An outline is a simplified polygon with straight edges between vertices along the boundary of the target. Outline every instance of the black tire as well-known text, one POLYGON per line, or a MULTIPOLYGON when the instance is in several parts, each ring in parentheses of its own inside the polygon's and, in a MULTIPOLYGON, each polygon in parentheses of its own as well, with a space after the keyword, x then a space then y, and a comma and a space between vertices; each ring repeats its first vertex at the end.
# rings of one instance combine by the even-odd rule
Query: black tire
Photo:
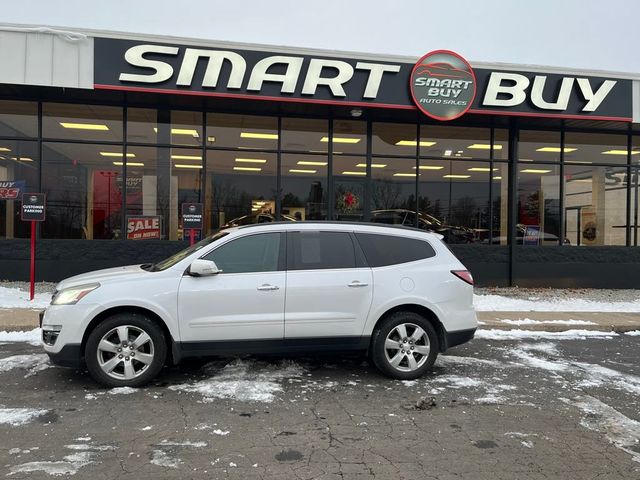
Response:
MULTIPOLYGON (((99 383, 108 387, 139 387, 148 383, 158 375, 164 365, 167 353, 167 343, 162 329, 155 323, 143 314, 133 313, 120 313, 109 317, 100 322, 89 334, 84 351, 86 366, 92 378, 99 383), (105 335, 118 327, 131 326, 132 336, 141 331, 146 333, 150 338, 151 342, 142 347, 148 351, 152 348, 152 360, 147 365, 132 357, 124 357, 121 363, 125 359, 141 371, 133 378, 128 379, 124 378, 116 378, 106 373, 100 365, 98 358, 98 346, 105 335)), ((122 354, 129 355, 130 346, 122 354)), ((140 350, 138 357, 146 352, 140 350)), ((112 375, 117 375, 117 370, 113 370, 112 375)), ((124 362, 121 367, 124 371, 124 362)), ((134 349, 134 355, 138 351, 134 349)), ((120 355, 114 352, 114 356, 120 355)), ((102 356, 107 355, 101 352, 102 356)))
MULTIPOLYGON (((371 345, 371 357, 377 368, 385 375, 395 379, 406 380, 412 380, 420 377, 433 366, 439 351, 439 343, 438 336, 432 324, 422 316, 414 312, 402 311, 398 311, 388 316, 381 321, 375 329, 372 336, 371 345), (424 355, 411 352, 411 355, 419 358, 417 363, 421 365, 414 370, 408 371, 404 371, 393 366, 387 357, 385 343, 389 334, 401 324, 408 324, 417 326, 421 328, 428 338, 429 344, 429 349, 428 354, 424 355)), ((408 360, 403 360, 404 364, 399 366, 401 368, 408 368, 408 360)), ((423 345, 416 344, 416 348, 423 345)))

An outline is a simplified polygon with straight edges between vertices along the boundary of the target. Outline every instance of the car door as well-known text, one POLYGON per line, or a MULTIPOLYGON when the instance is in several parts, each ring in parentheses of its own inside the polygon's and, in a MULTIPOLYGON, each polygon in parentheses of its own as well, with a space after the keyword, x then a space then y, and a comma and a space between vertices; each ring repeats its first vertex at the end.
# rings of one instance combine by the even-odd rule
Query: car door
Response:
POLYGON ((352 234, 348 232, 330 231, 304 231, 288 232, 287 245, 287 287, 285 311, 285 339, 289 345, 289 340, 299 338, 352 337, 361 336, 372 300, 372 271, 366 264, 359 248, 354 242, 352 234))
POLYGON ((286 274, 284 270, 285 260, 285 235, 277 231, 247 235, 232 239, 202 257, 207 260, 212 260, 222 272, 215 275, 196 277, 185 275, 180 284, 178 298, 178 308, 181 336, 183 342, 233 340, 270 339, 282 340, 284 335, 284 306, 286 274))

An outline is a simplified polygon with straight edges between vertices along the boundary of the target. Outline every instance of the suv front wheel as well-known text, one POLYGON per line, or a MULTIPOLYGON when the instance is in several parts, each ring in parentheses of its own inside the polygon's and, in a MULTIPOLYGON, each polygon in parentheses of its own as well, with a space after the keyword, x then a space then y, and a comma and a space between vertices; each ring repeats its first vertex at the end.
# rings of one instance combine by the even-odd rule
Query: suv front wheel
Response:
POLYGON ((411 380, 422 376, 435 362, 439 349, 438 337, 431 323, 422 316, 413 312, 400 311, 392 314, 382 321, 373 333, 371 347, 371 356, 378 369, 388 376, 402 380, 411 380))
POLYGON ((99 323, 90 333, 86 343, 85 352, 85 361, 90 375, 98 382, 109 387, 139 387, 149 382, 158 374, 164 365, 167 352, 166 342, 161 328, 144 315, 137 313, 119 313, 107 318, 99 323))

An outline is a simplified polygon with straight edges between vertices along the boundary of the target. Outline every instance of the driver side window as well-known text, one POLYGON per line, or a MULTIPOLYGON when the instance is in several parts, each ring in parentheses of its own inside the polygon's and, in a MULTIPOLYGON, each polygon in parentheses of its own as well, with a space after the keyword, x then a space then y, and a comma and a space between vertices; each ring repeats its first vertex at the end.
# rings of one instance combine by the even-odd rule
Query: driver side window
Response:
POLYGON ((206 260, 214 261, 223 274, 238 273, 261 272, 268 272, 280 270, 279 265, 281 242, 281 233, 266 233, 262 234, 250 235, 233 240, 219 247, 202 258, 206 260))

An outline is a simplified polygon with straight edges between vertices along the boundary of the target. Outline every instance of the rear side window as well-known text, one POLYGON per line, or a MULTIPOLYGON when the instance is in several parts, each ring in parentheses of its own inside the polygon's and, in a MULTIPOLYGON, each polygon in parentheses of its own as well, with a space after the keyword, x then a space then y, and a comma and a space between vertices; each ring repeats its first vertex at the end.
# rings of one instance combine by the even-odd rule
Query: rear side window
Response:
POLYGON ((435 251, 431 245, 426 241, 410 238, 397 236, 362 233, 356 233, 355 235, 366 257, 369 266, 376 267, 405 263, 428 258, 435 256, 435 251))
POLYGON ((356 268, 356 259, 354 245, 349 232, 308 232, 290 232, 290 243, 288 243, 289 259, 287 270, 335 269, 350 268, 356 268))

